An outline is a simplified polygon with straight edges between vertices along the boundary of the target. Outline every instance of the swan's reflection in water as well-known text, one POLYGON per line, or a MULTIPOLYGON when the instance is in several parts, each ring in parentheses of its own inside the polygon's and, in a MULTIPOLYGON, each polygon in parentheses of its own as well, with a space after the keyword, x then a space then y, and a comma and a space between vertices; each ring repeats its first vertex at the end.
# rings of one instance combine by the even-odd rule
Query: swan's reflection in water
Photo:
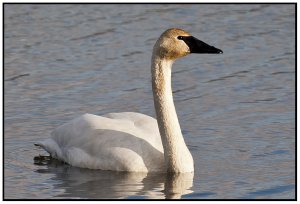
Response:
POLYGON ((84 169, 70 166, 62 163, 56 160, 50 160, 39 169, 35 171, 42 174, 54 174, 51 178, 53 182, 49 181, 49 183, 55 183, 53 187, 64 192, 64 193, 55 198, 62 199, 64 198, 69 199, 118 199, 180 199, 182 195, 192 193, 191 188, 193 185, 193 180, 194 174, 192 173, 169 174, 165 173, 132 173, 108 171, 84 169))

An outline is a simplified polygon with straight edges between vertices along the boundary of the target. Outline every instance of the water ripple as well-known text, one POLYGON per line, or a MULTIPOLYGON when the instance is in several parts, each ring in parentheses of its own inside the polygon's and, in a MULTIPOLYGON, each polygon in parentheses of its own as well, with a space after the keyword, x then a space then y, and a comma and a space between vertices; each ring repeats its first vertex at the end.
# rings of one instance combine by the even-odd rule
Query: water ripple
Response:
POLYGON ((83 36, 69 39, 72 40, 80 40, 84 39, 91 38, 101 35, 108 34, 106 33, 111 33, 115 31, 115 29, 107 29, 109 30, 101 31, 97 32, 83 36))
POLYGON ((281 186, 276 186, 268 189, 264 189, 251 192, 250 192, 244 197, 242 198, 247 199, 254 199, 258 197, 265 197, 272 194, 277 194, 292 190, 293 189, 296 187, 293 185, 283 185, 281 186))

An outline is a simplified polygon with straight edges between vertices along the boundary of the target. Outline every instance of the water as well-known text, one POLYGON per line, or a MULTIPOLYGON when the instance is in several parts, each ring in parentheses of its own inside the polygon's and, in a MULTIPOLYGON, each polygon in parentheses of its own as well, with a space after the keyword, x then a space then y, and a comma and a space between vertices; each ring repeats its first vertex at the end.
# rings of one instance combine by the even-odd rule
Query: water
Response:
POLYGON ((295 5, 247 4, 207 4, 189 5, 185 4, 103 5, 20 5, 6 4, 4 18, 5 22, 4 42, 5 48, 4 89, 4 199, 105 199, 109 198, 132 199, 180 198, 187 199, 295 199, 295 5), (153 46, 158 36, 169 27, 179 27, 189 31, 196 37, 223 50, 224 55, 192 55, 179 60, 174 64, 173 75, 173 87, 175 104, 186 142, 194 158, 195 166, 195 175, 133 174, 75 168, 53 160, 48 163, 34 164, 33 158, 40 154, 47 154, 33 146, 34 142, 48 138, 54 128, 86 112, 101 115, 109 112, 132 111, 155 116, 152 98, 150 75, 150 59, 153 46))

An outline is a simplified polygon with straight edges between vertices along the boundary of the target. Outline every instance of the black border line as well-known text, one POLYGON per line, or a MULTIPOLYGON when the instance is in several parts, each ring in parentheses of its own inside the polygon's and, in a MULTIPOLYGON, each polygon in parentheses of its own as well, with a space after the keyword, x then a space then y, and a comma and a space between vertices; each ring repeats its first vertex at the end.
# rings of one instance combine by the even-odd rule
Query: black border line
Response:
POLYGON ((1 4, 7 4, 83 4, 81 5, 88 4, 130 4, 198 4, 241 4, 283 4, 293 4, 297 5, 297 2, 286 2, 282 1, 284 2, 272 2, 274 3, 268 2, 226 2, 100 2, 102 3, 98 2, 27 2, 21 3, 23 2, 5 2, 1 4))
POLYGON ((169 201, 231 201, 297 201, 297 47, 298 49, 297 42, 297 2, 100 2, 97 3, 95 2, 41 2, 2 2, 2 44, 3 42, 2 51, 2 56, 3 60, 2 65, 3 70, 2 83, 2 99, 3 105, 2 110, 3 114, 2 123, 3 127, 2 131, 3 135, 2 144, 2 157, 3 161, 2 170, 3 175, 2 182, 2 192, 3 194, 2 201, 169 201), (4 108, 5 104, 4 99, 4 93, 5 89, 4 84, 4 71, 5 59, 4 55, 5 47, 4 39, 5 29, 5 10, 4 8, 6 4, 69 4, 198 4, 250 4, 273 4, 277 5, 282 4, 290 4, 295 5, 295 198, 293 199, 188 199, 190 198, 184 199, 100 199, 51 199, 5 199, 5 188, 4 179, 5 175, 4 170, 5 170, 4 165, 4 121, 5 115, 4 108))
POLYGON ((4 71, 5 71, 4 67, 5 63, 5 59, 4 55, 5 47, 4 38, 5 40, 4 33, 5 35, 4 30, 5 30, 4 21, 5 14, 4 13, 5 10, 4 7, 6 5, 2 4, 2 75, 3 73, 2 78, 2 114, 3 114, 2 123, 2 160, 3 164, 2 165, 2 188, 3 198, 2 198, 4 201, 5 190, 4 177, 5 179, 4 173, 5 169, 4 167, 5 163, 4 150, 4 124, 5 114, 4 109, 5 105, 4 96, 5 95, 4 92, 5 89, 4 84, 5 86, 4 79, 4 75, 5 77, 4 71))
POLYGON ((297 151, 298 153, 297 148, 297 50, 298 46, 297 41, 297 3, 295 6, 295 200, 297 200, 297 151))

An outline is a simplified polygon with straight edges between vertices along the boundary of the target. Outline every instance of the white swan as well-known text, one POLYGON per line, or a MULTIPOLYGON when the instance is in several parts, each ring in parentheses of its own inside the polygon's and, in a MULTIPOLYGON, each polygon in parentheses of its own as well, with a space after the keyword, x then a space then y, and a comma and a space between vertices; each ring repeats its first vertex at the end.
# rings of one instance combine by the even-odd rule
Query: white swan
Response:
POLYGON ((178 120, 173 100, 171 86, 171 71, 172 63, 177 59, 191 53, 222 53, 222 51, 197 39, 184 30, 173 28, 165 31, 158 39, 153 49, 151 70, 152 74, 152 86, 157 120, 147 115, 132 112, 112 113, 102 116, 98 116, 89 114, 85 114, 59 127, 52 132, 52 137, 35 145, 42 146, 53 157, 62 160, 71 165, 84 168, 108 170, 136 172, 176 172, 181 173, 194 171, 193 158, 184 141, 178 120))

